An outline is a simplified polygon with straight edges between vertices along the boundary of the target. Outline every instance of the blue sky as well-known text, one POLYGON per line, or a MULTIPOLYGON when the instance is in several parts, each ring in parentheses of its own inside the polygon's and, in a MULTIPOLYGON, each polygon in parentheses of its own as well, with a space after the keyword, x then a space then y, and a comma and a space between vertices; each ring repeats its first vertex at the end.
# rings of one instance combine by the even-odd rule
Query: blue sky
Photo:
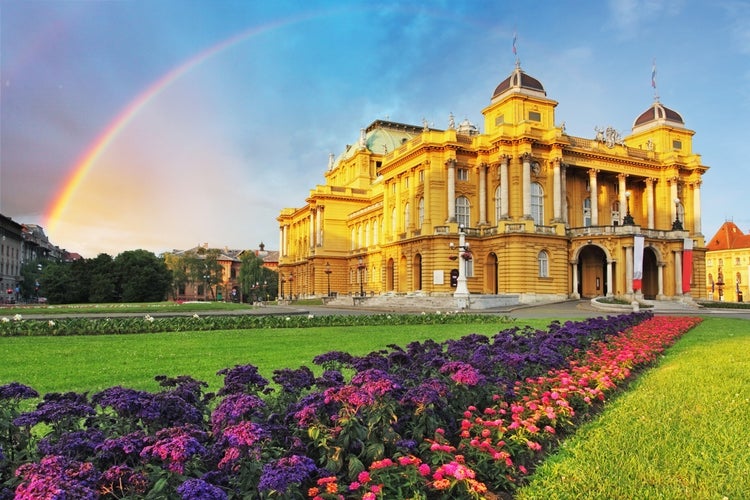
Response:
POLYGON ((693 148, 710 168, 702 185, 703 233, 709 239, 726 219, 750 232, 750 216, 745 208, 748 172, 744 142, 750 135, 750 3, 746 1, 633 0, 532 2, 486 1, 442 2, 155 0, 4 0, 0 1, 0 212, 19 222, 42 224, 55 244, 88 257, 139 248, 158 252, 201 245, 236 248, 278 247, 277 215, 282 207, 300 207, 312 187, 323 182, 329 153, 339 154, 359 137, 359 130, 378 118, 419 125, 424 119, 437 128, 447 127, 449 113, 483 127, 482 112, 497 84, 511 73, 515 60, 511 47, 514 32, 522 69, 542 82, 549 97, 558 101, 556 120, 573 136, 594 137, 594 128, 610 126, 627 136, 636 117, 653 103, 652 62, 656 60, 658 93, 662 104, 679 112, 695 134, 693 148), (82 160, 113 126, 117 126, 53 221, 46 217, 82 160))

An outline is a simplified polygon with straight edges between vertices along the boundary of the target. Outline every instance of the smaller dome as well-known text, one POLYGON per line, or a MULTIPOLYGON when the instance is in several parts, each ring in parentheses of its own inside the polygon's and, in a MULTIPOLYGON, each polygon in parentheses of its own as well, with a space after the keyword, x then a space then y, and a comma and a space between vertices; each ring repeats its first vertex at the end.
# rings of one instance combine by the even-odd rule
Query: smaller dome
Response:
POLYGON ((659 124, 664 124, 669 123, 681 126, 685 125, 684 121, 680 114, 664 106, 659 102, 657 101, 638 117, 634 122, 633 129, 652 123, 659 124))
POLYGON ((479 134, 479 131, 477 127, 467 119, 464 119, 457 128, 457 133, 465 135, 471 135, 470 136, 479 134))
POLYGON ((538 95, 547 96, 543 86, 536 78, 532 77, 521 70, 519 65, 517 66, 511 75, 500 83, 496 88, 493 94, 492 99, 493 99, 511 90, 515 90, 521 92, 526 91, 538 95))

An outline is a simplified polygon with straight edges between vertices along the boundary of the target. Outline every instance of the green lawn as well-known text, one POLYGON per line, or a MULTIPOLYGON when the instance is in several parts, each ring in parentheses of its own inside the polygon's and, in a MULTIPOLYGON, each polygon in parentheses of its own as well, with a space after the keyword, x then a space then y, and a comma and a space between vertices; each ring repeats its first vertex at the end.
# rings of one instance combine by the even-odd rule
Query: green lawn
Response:
POLYGON ((584 426, 539 468, 532 484, 520 492, 517 499, 720 499, 748 498, 750 490, 750 323, 745 320, 709 318, 685 336, 666 353, 657 367, 646 372, 625 392, 608 405, 598 419, 584 426))
MULTIPOLYGON (((224 379, 215 375, 218 370, 240 364, 253 364, 269 379, 276 368, 297 368, 304 364, 317 369, 311 362, 314 356, 334 349, 360 355, 394 344, 404 346, 411 342, 432 339, 438 342, 471 333, 491 335, 513 325, 500 321, 496 324, 470 325, 403 325, 395 326, 244 330, 147 334, 57 337, 0 337, 0 385, 15 381, 31 386, 40 393, 72 391, 97 391, 116 385, 153 391, 158 388, 153 376, 162 374, 170 376, 187 375, 208 382, 213 390, 220 386, 224 379)), ((545 329, 551 320, 530 320, 522 323, 545 329)))

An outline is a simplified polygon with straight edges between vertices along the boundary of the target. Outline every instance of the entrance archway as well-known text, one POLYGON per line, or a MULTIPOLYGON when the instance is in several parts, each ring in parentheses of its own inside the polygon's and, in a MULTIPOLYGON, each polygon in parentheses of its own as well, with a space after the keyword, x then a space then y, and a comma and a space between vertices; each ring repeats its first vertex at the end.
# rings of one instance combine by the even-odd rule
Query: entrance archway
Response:
POLYGON ((394 262, 392 258, 389 258, 387 262, 386 271, 386 291, 393 291, 394 287, 394 262))
POLYGON ((498 279, 499 264, 497 256, 494 252, 490 252, 485 263, 485 289, 490 293, 495 294, 499 294, 498 279))
POLYGON ((595 245, 587 245, 581 249, 578 260, 579 280, 579 293, 582 298, 591 298, 606 295, 610 284, 606 282, 606 254, 601 248, 595 245))
POLYGON ((655 300, 659 291, 658 288, 658 259, 655 250, 651 247, 644 248, 643 261, 643 268, 642 291, 645 299, 651 300, 655 300))
POLYGON ((413 262, 413 281, 415 290, 422 290, 422 258, 421 254, 415 254, 413 262))
POLYGON ((398 270, 398 281, 396 287, 399 292, 403 292, 407 291, 408 287, 407 278, 407 261, 406 257, 402 255, 399 262, 400 266, 398 270))

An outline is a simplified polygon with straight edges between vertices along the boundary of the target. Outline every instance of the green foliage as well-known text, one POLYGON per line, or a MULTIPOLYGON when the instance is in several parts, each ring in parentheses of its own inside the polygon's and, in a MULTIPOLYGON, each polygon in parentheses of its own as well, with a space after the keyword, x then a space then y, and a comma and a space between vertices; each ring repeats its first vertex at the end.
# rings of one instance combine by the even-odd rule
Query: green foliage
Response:
POLYGON ((171 281, 171 274, 164 261, 146 250, 134 250, 121 253, 113 261, 115 272, 118 279, 118 291, 123 302, 144 302, 164 300, 171 281))

